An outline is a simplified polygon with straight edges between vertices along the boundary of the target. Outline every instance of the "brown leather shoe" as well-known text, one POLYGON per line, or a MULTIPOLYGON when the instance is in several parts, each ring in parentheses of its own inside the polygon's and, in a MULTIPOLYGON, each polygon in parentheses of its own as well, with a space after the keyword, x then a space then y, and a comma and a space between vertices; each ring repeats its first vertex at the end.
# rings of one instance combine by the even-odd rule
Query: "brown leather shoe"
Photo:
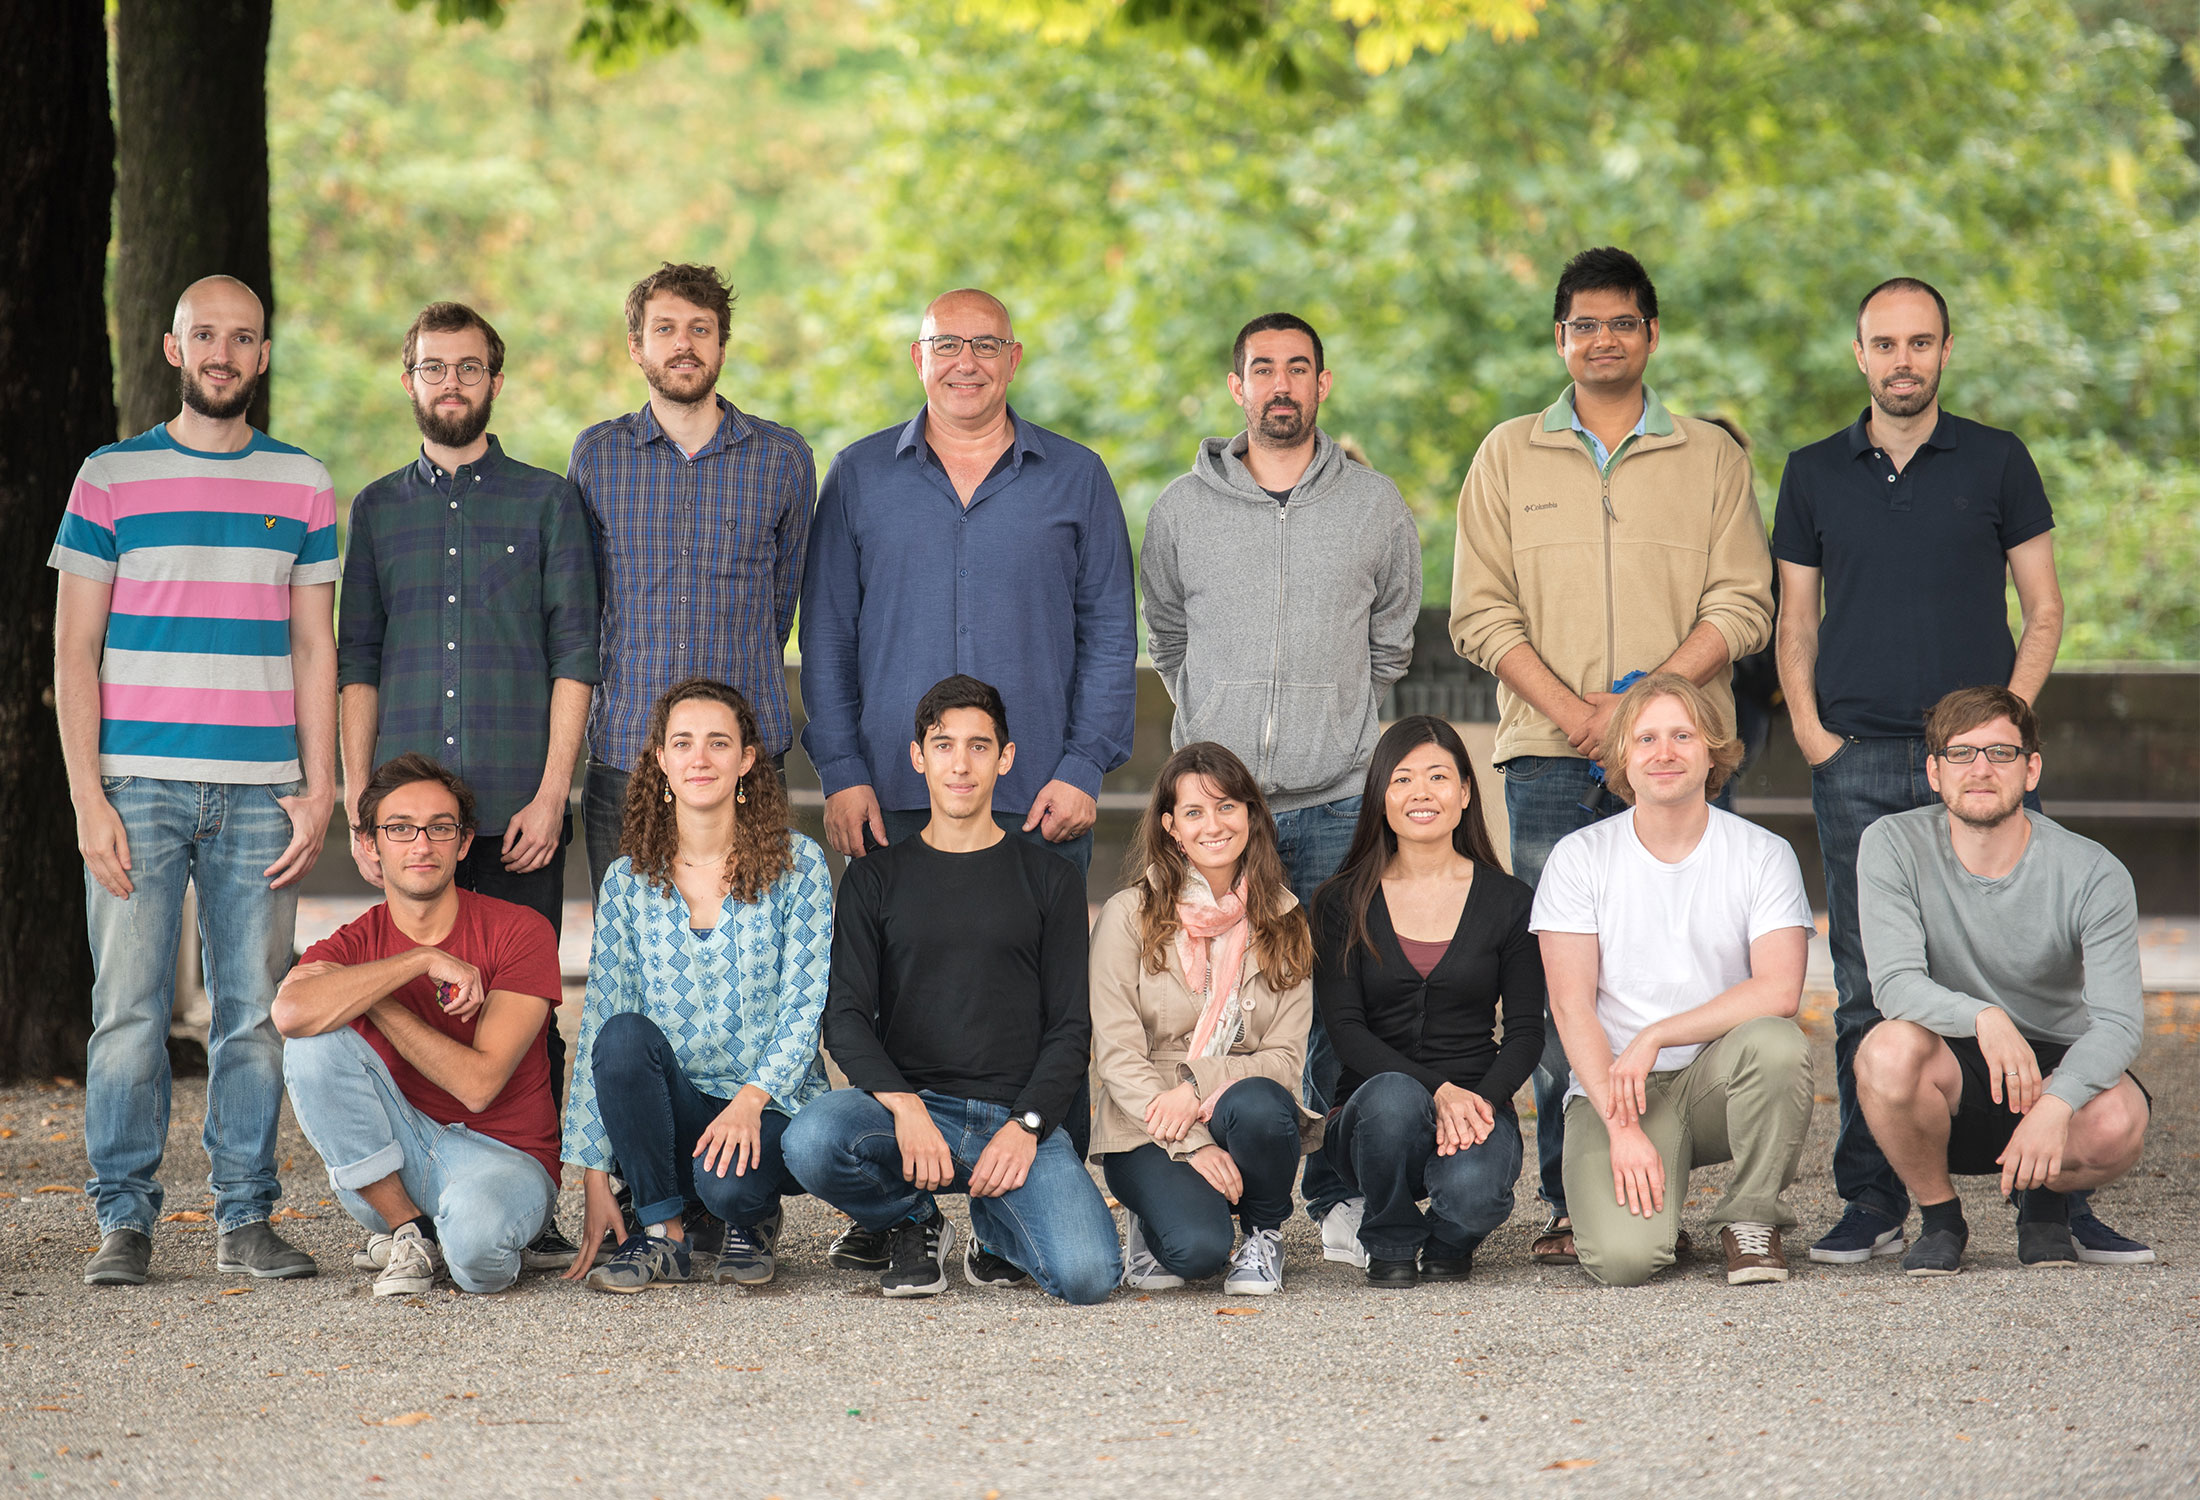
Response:
POLYGON ((1781 1230, 1766 1224, 1736 1223, 1721 1229, 1721 1243, 1726 1259, 1729 1285, 1785 1281, 1788 1276, 1788 1267, 1781 1247, 1781 1230))
POLYGON ((1718 1248, 1727 1250, 1727 1284, 1731 1287, 1747 1287, 1748 1282, 1784 1282, 1786 1278, 1786 1256, 1780 1253, 1780 1230, 1767 1223, 1732 1223, 1718 1232, 1718 1248))

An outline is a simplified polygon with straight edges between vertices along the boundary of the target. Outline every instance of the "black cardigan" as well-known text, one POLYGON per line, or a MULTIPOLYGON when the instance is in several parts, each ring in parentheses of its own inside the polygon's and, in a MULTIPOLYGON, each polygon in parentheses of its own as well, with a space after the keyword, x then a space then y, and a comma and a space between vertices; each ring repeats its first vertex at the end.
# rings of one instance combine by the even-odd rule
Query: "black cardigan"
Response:
POLYGON ((1380 958, 1349 938, 1349 916, 1334 887, 1318 912, 1315 997, 1343 1073, 1333 1103, 1340 1104, 1365 1080, 1386 1072, 1403 1072, 1433 1091, 1446 1081, 1477 1093, 1499 1108, 1510 1109, 1513 1096, 1534 1070, 1544 1048, 1546 988, 1538 941, 1528 927, 1534 894, 1526 884, 1493 868, 1478 867, 1456 930, 1443 957, 1425 980, 1405 957, 1392 926, 1386 900, 1379 889, 1368 909, 1368 927, 1380 958), (1495 1039, 1502 996, 1502 1042, 1495 1039))

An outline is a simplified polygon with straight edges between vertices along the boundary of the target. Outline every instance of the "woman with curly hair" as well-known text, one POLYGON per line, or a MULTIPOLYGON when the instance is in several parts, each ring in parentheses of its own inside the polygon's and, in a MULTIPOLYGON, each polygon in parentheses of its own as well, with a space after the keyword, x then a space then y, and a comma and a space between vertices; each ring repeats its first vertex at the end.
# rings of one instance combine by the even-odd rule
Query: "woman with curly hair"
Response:
POLYGON ((1291 1212, 1293 1183, 1302 1154, 1320 1143, 1321 1120, 1296 1102, 1311 1018, 1313 948, 1308 924, 1284 877, 1272 818, 1253 776, 1231 751, 1213 742, 1196 742, 1173 754, 1159 773, 1132 855, 1138 878, 1104 906, 1091 940, 1090 999, 1099 1101, 1092 1146, 1112 1193, 1130 1212, 1125 1284, 1144 1289, 1169 1288, 1227 1271, 1226 1294, 1262 1295, 1282 1290, 1281 1229, 1291 1212), (1234 1256, 1235 1217, 1246 1233, 1234 1256))
POLYGON ((755 715, 738 690, 710 679, 692 678, 672 686, 653 707, 644 751, 629 782, 619 857, 609 867, 597 902, 594 945, 564 1135, 563 1157, 584 1169, 586 1213, 580 1256, 565 1275, 613 1293, 705 1278, 757 1285, 773 1278, 782 1194, 802 1191, 784 1165, 779 1142, 792 1115, 828 1087, 818 1053, 831 943, 833 897, 818 846, 788 828, 786 794, 773 768, 760 762, 755 715), (623 1224, 608 1178, 614 1171, 627 1183, 641 1229, 591 1270, 604 1233, 623 1224))

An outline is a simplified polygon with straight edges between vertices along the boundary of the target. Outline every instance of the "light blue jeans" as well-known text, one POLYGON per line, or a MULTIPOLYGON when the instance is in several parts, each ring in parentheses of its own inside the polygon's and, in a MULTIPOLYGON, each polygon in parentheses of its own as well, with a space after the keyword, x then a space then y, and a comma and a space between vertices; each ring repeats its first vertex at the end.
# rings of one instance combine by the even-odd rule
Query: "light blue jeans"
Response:
POLYGON ((297 901, 296 886, 271 891, 265 872, 291 840, 292 823, 275 798, 296 794, 299 782, 261 785, 102 777, 102 785, 128 836, 133 895, 118 900, 86 872, 87 923, 95 974, 86 1081, 86 1143, 93 1176, 87 1183, 102 1234, 123 1227, 150 1234, 164 1202, 158 1177, 170 1121, 171 1081, 167 1052, 182 908, 187 886, 195 884, 211 1011, 208 1096, 204 1132, 218 1227, 223 1232, 268 1219, 280 1192, 273 1158, 282 1087, 282 1042, 270 1018, 273 994, 291 959, 297 901))
MULTIPOLYGON (((1056 1128, 1040 1141, 1023 1185, 997 1197, 970 1198, 971 1224, 981 1244, 1025 1270, 1051 1296, 1079 1305, 1103 1302, 1119 1282, 1123 1262, 1115 1221, 1082 1160, 1075 1154, 1065 1129, 1056 1128)), ((929 1219, 938 1209, 932 1193, 915 1187, 902 1174, 902 1158, 891 1113, 868 1092, 844 1087, 813 1100, 792 1120, 781 1142, 786 1162, 804 1188, 872 1230, 884 1230, 904 1221, 929 1219)), ((922 1090, 919 1095, 948 1147, 956 1175, 940 1192, 968 1193, 970 1171, 987 1144, 1009 1122, 1010 1110, 997 1104, 922 1090)))
POLYGON ((391 1228, 356 1191, 396 1174, 412 1203, 433 1219, 452 1280, 466 1292, 497 1292, 517 1279, 522 1250, 545 1225, 558 1187, 539 1161, 514 1147, 461 1125, 440 1125, 404 1099, 379 1053, 349 1026, 286 1042, 282 1065, 299 1125, 327 1167, 330 1181, 347 1213, 372 1233, 391 1228))

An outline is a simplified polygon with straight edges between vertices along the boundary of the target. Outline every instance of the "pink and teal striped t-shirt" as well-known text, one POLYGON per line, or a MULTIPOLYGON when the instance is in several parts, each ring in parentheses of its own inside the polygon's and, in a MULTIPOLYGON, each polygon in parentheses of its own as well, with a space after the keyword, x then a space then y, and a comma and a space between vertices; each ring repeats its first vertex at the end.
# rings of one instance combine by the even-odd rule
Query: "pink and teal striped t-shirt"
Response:
POLYGON ((76 480, 48 566, 113 585, 101 672, 100 774, 247 784, 275 784, 300 778, 290 639, 291 588, 336 582, 339 572, 332 481, 318 459, 255 431, 248 447, 233 453, 202 452, 177 445, 163 424, 87 457, 76 480))

